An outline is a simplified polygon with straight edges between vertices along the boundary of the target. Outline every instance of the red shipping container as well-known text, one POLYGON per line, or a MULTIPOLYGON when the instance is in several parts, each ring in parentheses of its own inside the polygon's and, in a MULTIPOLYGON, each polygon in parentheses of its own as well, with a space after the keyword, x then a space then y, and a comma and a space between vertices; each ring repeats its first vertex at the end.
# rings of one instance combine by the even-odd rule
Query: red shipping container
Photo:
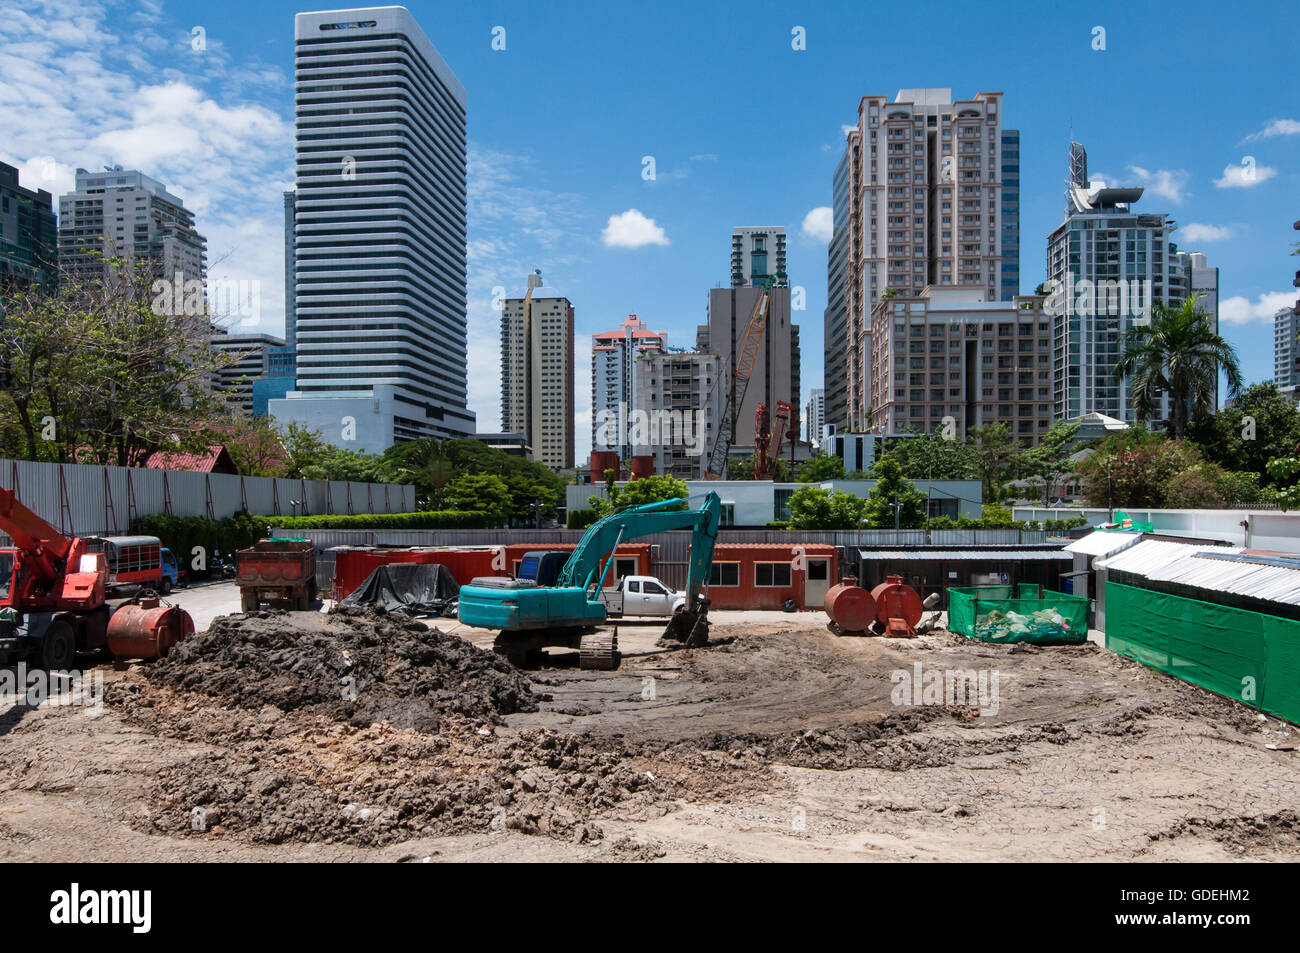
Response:
POLYGON ((826 594, 834 581, 838 579, 838 548, 832 545, 793 542, 778 544, 755 543, 717 544, 714 549, 711 583, 707 589, 712 608, 748 610, 761 609, 781 610, 786 600, 793 599, 799 609, 822 609, 826 594))

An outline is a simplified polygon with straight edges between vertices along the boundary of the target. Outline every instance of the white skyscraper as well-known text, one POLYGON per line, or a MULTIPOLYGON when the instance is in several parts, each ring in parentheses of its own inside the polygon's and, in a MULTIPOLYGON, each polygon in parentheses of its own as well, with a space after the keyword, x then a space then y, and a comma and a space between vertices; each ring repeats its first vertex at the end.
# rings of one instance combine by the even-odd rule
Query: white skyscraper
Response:
POLYGON ((637 381, 637 357, 647 353, 663 353, 667 347, 667 333, 652 331, 636 314, 629 314, 618 329, 592 335, 592 444, 594 451, 616 451, 622 460, 631 459, 636 449, 627 439, 627 426, 604 426, 606 421, 626 421, 631 410, 638 406, 637 381))
POLYGON ((476 421, 467 407, 466 250, 466 91, 405 7, 380 7, 297 14, 295 21, 297 164, 295 235, 297 387, 286 399, 271 401, 272 415, 320 429, 328 441, 350 449, 382 451, 396 440, 474 434, 476 421))

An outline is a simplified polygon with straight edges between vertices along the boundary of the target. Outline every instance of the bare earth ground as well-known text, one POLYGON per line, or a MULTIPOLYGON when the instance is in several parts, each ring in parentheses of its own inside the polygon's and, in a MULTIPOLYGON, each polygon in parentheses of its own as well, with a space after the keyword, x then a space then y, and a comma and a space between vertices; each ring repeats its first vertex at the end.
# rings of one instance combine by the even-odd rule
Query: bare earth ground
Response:
MULTIPOLYGON (((445 717, 434 728, 409 719, 356 724, 330 710, 235 704, 199 689, 157 684, 138 665, 122 673, 105 668, 110 700, 99 714, 49 704, 0 713, 0 858, 7 860, 1052 860, 1295 860, 1300 842, 1300 752, 1269 751, 1265 744, 1294 742, 1295 729, 1096 647, 984 646, 941 631, 911 640, 838 639, 826 631, 821 613, 717 613, 709 648, 671 652, 654 647, 663 623, 620 624, 624 661, 618 672, 580 672, 563 652, 531 677, 538 710, 490 717, 445 717), (998 713, 981 716, 971 705, 899 707, 891 703, 892 673, 923 668, 997 671, 998 713), (195 805, 207 811, 201 830, 190 829, 195 805)), ((325 633, 326 616, 295 612, 259 623, 325 633)), ((442 628, 487 648, 493 635, 442 621, 442 628)))

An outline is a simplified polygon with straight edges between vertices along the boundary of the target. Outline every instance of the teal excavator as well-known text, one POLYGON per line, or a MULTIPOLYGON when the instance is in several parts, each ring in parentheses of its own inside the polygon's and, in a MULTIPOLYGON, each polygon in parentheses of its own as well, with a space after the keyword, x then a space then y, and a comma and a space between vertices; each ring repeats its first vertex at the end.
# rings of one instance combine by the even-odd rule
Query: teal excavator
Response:
POLYGON ((539 585, 537 580, 508 577, 477 577, 459 590, 458 620, 469 626, 499 630, 493 649, 518 665, 532 664, 543 647, 578 648, 581 669, 615 669, 619 661, 617 638, 613 631, 596 629, 606 620, 606 608, 601 596, 614 553, 620 543, 660 532, 679 529, 692 529, 685 603, 673 614, 663 637, 692 648, 708 642, 708 599, 700 594, 708 579, 721 516, 721 502, 717 492, 709 491, 698 509, 683 508, 687 500, 678 498, 632 507, 610 514, 590 526, 551 585, 539 585))

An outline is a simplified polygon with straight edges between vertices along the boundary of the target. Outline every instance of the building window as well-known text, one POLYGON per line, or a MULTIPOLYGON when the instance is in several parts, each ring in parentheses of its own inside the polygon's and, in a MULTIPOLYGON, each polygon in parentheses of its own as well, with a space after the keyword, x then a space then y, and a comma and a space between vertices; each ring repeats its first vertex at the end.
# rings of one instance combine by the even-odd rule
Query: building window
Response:
POLYGON ((709 587, 739 587, 739 563, 734 562, 728 563, 722 563, 714 562, 711 567, 709 583, 709 587))
POLYGON ((763 588, 786 587, 791 586, 791 567, 789 562, 778 562, 774 563, 754 563, 755 579, 754 586, 763 588))

